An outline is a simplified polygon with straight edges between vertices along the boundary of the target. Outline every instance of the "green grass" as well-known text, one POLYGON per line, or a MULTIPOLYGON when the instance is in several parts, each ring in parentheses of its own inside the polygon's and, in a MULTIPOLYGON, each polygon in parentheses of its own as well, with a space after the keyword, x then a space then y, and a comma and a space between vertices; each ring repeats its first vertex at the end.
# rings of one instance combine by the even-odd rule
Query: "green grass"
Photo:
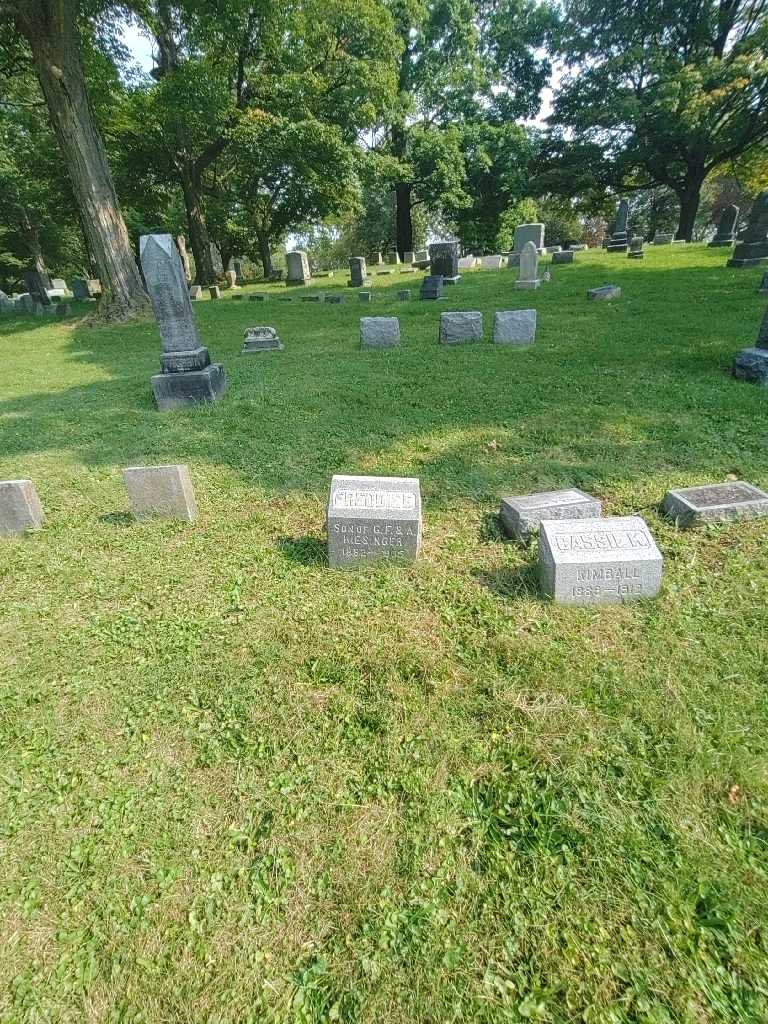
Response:
POLYGON ((731 354, 754 340, 765 300, 756 294, 759 273, 724 269, 724 251, 695 246, 650 249, 642 264, 599 252, 581 255, 538 292, 515 292, 512 271, 470 273, 441 303, 396 303, 397 288, 418 286, 418 276, 377 277, 372 305, 362 306, 339 274, 321 286, 346 292, 342 306, 221 301, 194 304, 204 341, 227 368, 231 390, 217 406, 160 415, 148 389, 160 352, 154 323, 104 329, 27 317, 0 322, 0 478, 31 477, 48 513, 45 531, 0 545, 0 1022, 227 1023, 257 1022, 695 1024, 767 1021, 768 1009, 768 526, 765 521, 680 533, 656 513, 666 488, 735 476, 768 485, 767 392, 728 377, 731 354), (501 494, 578 486, 603 498, 606 514, 644 514, 666 558, 660 599, 611 609, 568 609, 541 600, 535 583, 535 552, 501 541, 495 516, 501 494), (412 565, 332 572, 324 561, 324 505, 332 472, 416 475, 421 479, 425 518, 423 555, 412 565), (189 462, 201 512, 194 525, 131 521, 120 467, 140 463, 189 462), (453 309, 493 310, 535 305, 540 315, 536 347, 437 346, 438 312, 453 309), (358 317, 400 314, 403 347, 386 353, 358 351, 358 317), (278 327, 286 352, 239 358, 243 329, 257 322, 278 327), (611 281, 625 290, 616 303, 587 303, 586 288, 611 281))

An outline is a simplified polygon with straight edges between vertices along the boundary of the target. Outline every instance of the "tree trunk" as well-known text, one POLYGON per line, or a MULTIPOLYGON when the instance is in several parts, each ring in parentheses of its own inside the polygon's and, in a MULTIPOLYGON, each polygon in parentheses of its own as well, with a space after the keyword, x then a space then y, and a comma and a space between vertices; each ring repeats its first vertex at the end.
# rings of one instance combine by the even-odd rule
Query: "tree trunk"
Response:
POLYGON ((196 272, 195 283, 204 286, 209 286, 215 283, 216 278, 211 253, 210 240, 203 206, 199 179, 191 162, 186 160, 181 166, 181 181, 189 230, 190 242, 194 256, 196 272))
POLYGON ((176 245, 179 252, 186 281, 189 283, 191 278, 189 258, 186 246, 186 240, 184 235, 178 235, 176 238, 176 245))
POLYGON ((86 87, 75 23, 76 0, 17 0, 16 16, 18 27, 30 46, 35 69, 49 112, 51 120, 72 184, 75 198, 102 286, 102 296, 97 310, 103 319, 122 320, 147 313, 149 306, 118 202, 102 141, 94 124, 86 87))
POLYGON ((19 229, 30 257, 32 269, 44 276, 48 276, 37 227, 32 222, 26 209, 19 206, 19 229))
POLYGON ((263 270, 264 277, 267 278, 273 273, 273 267, 271 257, 271 251, 269 243, 269 238, 267 234, 261 232, 257 232, 257 237, 259 252, 263 270))
POLYGON ((680 204, 678 229, 677 227, 676 238, 687 242, 691 242, 700 200, 700 193, 704 178, 702 175, 686 182, 685 187, 676 193, 680 204))
POLYGON ((395 185, 396 205, 396 247, 401 258, 404 259, 404 253, 413 251, 412 198, 412 184, 400 182, 395 185))

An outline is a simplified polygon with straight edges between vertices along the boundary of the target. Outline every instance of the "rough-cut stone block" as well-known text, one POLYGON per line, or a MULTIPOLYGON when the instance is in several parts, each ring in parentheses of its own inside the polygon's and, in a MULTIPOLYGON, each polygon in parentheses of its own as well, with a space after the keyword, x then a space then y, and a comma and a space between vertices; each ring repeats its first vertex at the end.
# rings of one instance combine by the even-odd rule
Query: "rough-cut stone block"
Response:
POLYGON ((574 250, 558 250, 552 254, 552 265, 563 264, 570 264, 574 263, 574 250))
POLYGON ((499 515, 505 534, 510 537, 525 542, 538 531, 542 520, 598 518, 602 515, 602 504, 600 500, 577 489, 565 489, 565 490, 542 492, 526 495, 509 496, 502 498, 499 515))
POLYGON ((124 480, 134 515, 139 519, 156 517, 180 519, 191 522, 197 518, 197 506, 188 467, 184 465, 164 465, 145 467, 129 467, 123 470, 124 480))
POLYGON ((663 511, 683 527, 690 527, 708 523, 730 521, 768 516, 768 493, 745 481, 719 483, 671 490, 666 494, 663 504, 663 511))
POLYGON ((222 364, 214 363, 201 370, 186 372, 163 373, 152 376, 151 382, 155 398, 159 409, 165 411, 183 407, 201 402, 214 402, 226 392, 227 382, 222 364))
POLYGON ((621 297, 621 288, 613 285, 605 285, 587 291, 587 297, 589 300, 602 301, 610 300, 621 297))
POLYGON ((400 346, 400 336, 399 319, 395 317, 362 317, 360 321, 360 342, 361 348, 391 348, 400 346))
POLYGON ((0 536, 10 536, 22 533, 27 530, 38 529, 42 527, 44 519, 43 511, 33 483, 29 480, 0 481, 0 536))
POLYGON ((478 311, 470 311, 466 312, 449 312, 440 314, 439 333, 439 343, 446 345, 454 345, 481 341, 483 336, 483 322, 482 313, 478 311))
POLYGON ((522 346, 533 344, 535 340, 537 316, 536 309, 523 310, 501 311, 494 313, 493 342, 497 344, 506 344, 522 346))
POLYGON ((256 326, 245 329, 244 341, 241 353, 243 355, 262 351, 283 350, 284 346, 276 330, 268 326, 256 326))
POLYGON ((559 603, 573 605, 610 605, 640 598, 651 598, 657 595, 661 585, 663 562, 661 554, 645 522, 640 516, 561 520, 541 520, 539 537, 539 565, 542 591, 559 603))
POLYGON ((421 540, 421 499, 419 481, 414 478, 380 477, 336 475, 332 479, 327 512, 328 552, 329 563, 333 567, 348 567, 388 559, 412 561, 417 557, 421 540))

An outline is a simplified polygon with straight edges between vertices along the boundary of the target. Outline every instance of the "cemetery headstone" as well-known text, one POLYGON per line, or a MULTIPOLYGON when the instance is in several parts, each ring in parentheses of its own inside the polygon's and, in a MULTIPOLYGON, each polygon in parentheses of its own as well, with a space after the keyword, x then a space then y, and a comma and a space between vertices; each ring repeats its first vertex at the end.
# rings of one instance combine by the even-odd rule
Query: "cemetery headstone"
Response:
POLYGON ((398 301, 411 301, 411 290, 409 289, 398 290, 398 301))
POLYGON ((394 265, 399 265, 401 261, 398 251, 394 251, 387 254, 387 263, 394 265))
POLYGON ((733 245, 736 239, 736 226, 739 215, 739 207, 733 204, 724 208, 721 214, 716 233, 708 247, 723 247, 733 245))
POLYGON ((210 245, 210 252, 213 269, 216 274, 222 274, 224 270, 222 258, 220 251, 215 243, 211 242, 210 245))
POLYGON ((566 264, 570 264, 574 263, 575 255, 573 250, 560 250, 552 254, 552 261, 553 265, 566 264))
POLYGON ((519 276, 515 284, 515 289, 536 289, 540 287, 541 281, 538 275, 538 270, 539 256, 538 251, 533 241, 527 241, 524 246, 520 256, 519 276))
POLYGON ((268 296, 262 293, 253 293, 248 296, 249 301, 256 302, 262 302, 266 301, 268 296))
POLYGON ((17 304, 22 312, 34 313, 36 308, 36 304, 34 299, 29 293, 23 293, 18 297, 17 304))
POLYGON ((334 304, 341 304, 343 301, 343 296, 336 294, 326 294, 323 300, 327 303, 334 304))
POLYGON ((444 345, 454 345, 481 341, 483 337, 483 322, 482 313, 478 311, 469 311, 465 312, 446 312, 440 314, 439 331, 439 342, 444 345))
POLYGON ((349 287, 362 287, 366 284, 367 270, 366 261, 364 257, 354 257, 349 259, 350 280, 349 287))
POLYGON ((742 269, 768 263, 768 189, 759 194, 752 205, 747 226, 738 237, 738 241, 731 258, 726 266, 742 269))
POLYGON ((358 298, 360 302, 370 303, 372 298, 372 293, 369 291, 363 291, 358 293, 358 298))
POLYGON ((55 291, 60 291, 64 293, 68 292, 67 284, 65 280, 60 278, 52 278, 51 281, 51 289, 55 291))
POLYGON ((626 252, 628 245, 628 223, 629 207, 627 199, 622 199, 618 206, 611 236, 606 248, 608 252, 626 252))
POLYGON ((768 386, 768 309, 766 307, 758 332, 755 344, 738 352, 735 357, 733 367, 733 376, 738 379, 754 382, 764 386, 768 386))
POLYGON ((311 278, 308 260, 306 252, 298 250, 286 253, 287 269, 286 284, 292 286, 309 284, 311 278))
POLYGON ((429 245, 429 253, 432 276, 442 276, 444 284, 455 284, 461 279, 458 272, 459 242, 442 242, 429 245))
POLYGON ((494 314, 493 343, 523 346, 533 344, 535 340, 537 316, 535 308, 526 310, 499 311, 494 314))
POLYGON ((652 244, 655 246, 658 245, 666 245, 671 244, 673 237, 673 233, 664 233, 656 232, 654 236, 652 244))
POLYGON ((399 319, 395 317, 362 317, 360 321, 360 348, 374 348, 378 349, 400 347, 400 334, 399 319))
POLYGON ((628 258, 637 260, 638 259, 644 259, 643 238, 640 236, 636 236, 631 239, 628 254, 628 258))
POLYGON ((221 298, 221 291, 219 286, 214 285, 209 287, 209 294, 211 300, 217 300, 221 298))
POLYGON ((623 603, 630 600, 656 597, 661 586, 663 558, 644 520, 637 516, 561 520, 543 519, 540 524, 539 541, 539 562, 542 591, 557 603, 573 605, 607 605, 623 603))
POLYGON ((519 268, 520 262, 521 252, 510 252, 507 257, 507 267, 511 269, 519 268))
POLYGON ((482 269, 491 270, 498 270, 502 268, 503 262, 501 255, 491 255, 482 257, 481 264, 482 269))
POLYGON ((475 258, 472 254, 459 258, 457 265, 459 271, 463 271, 475 269, 475 258))
POLYGON ((239 287, 236 280, 238 276, 234 270, 228 270, 224 272, 224 276, 226 283, 226 287, 229 289, 233 289, 239 287))
POLYGON ((140 255, 143 273, 162 341, 161 373, 153 376, 151 382, 158 407, 163 411, 202 401, 209 402, 219 399, 227 387, 222 364, 212 364, 207 348, 202 344, 193 315, 187 284, 178 251, 170 234, 140 236, 140 255))
POLYGON ((614 285, 604 285, 587 291, 587 299, 595 301, 608 301, 621 297, 621 288, 614 285))
POLYGON ((590 247, 586 244, 582 243, 571 243, 568 247, 569 250, 575 252, 586 251, 590 247))
POLYGON ((233 270, 235 274, 235 284, 238 286, 242 286, 244 282, 243 263, 240 259, 232 261, 233 270))
POLYGON ((414 561, 420 549, 422 523, 419 479, 409 478, 335 475, 332 479, 327 512, 328 556, 330 566, 344 568, 388 559, 414 561))
POLYGON ((97 298, 101 293, 101 285, 99 279, 76 279, 72 280, 72 292, 75 299, 81 301, 97 298))
POLYGON ((42 305, 50 305, 50 299, 48 295, 48 291, 53 286, 48 275, 33 269, 23 271, 23 276, 28 293, 32 296, 34 300, 42 305))
POLYGON ((525 543, 538 531, 542 520, 571 520, 600 518, 602 514, 602 504, 600 500, 578 489, 565 489, 556 491, 539 492, 533 494, 508 496, 501 499, 499 516, 505 535, 525 543))
POLYGON ((544 244, 544 239, 545 225, 542 223, 531 223, 527 224, 520 224, 515 229, 513 245, 513 252, 517 253, 521 253, 524 247, 527 242, 532 242, 538 251, 542 251, 544 244))
POLYGON ((443 298, 443 279, 441 275, 430 275, 423 279, 420 290, 420 300, 438 300, 443 298))
POLYGON ((768 516, 768 493, 745 481, 736 481, 727 483, 705 485, 671 490, 666 494, 663 504, 663 511, 681 527, 692 527, 709 523, 751 519, 768 516))
POLYGON ((383 265, 384 262, 382 253, 380 251, 374 252, 370 255, 369 262, 375 265, 383 265))
POLYGON ((22 533, 27 530, 38 529, 42 527, 44 520, 43 510, 33 483, 29 480, 8 480, 0 482, 0 536, 10 536, 22 533))
POLYGON ((322 301, 322 295, 311 295, 309 296, 302 296, 302 302, 309 302, 318 303, 322 301))
MULTIPOLYGON (((188 466, 181 464, 177 465, 146 466, 128 467, 123 470, 123 476, 134 516, 138 519, 163 518, 170 518, 193 522, 197 517, 197 505, 188 466)), ((180 273, 183 280, 183 267, 180 273)))
POLYGON ((244 336, 244 341, 241 353, 243 355, 264 351, 283 350, 284 346, 276 330, 268 326, 254 326, 246 329, 244 336))
POLYGON ((412 251, 405 251, 403 257, 403 263, 407 265, 413 264, 415 259, 415 253, 412 251))
POLYGON ((545 247, 546 254, 553 255, 562 252, 562 247, 558 245, 549 246, 545 247))
POLYGON ((67 303, 61 303, 61 302, 55 305, 55 316, 60 319, 70 316, 72 311, 71 306, 67 303))
POLYGON ((201 285, 191 285, 189 292, 191 301, 197 301, 202 299, 202 292, 203 290, 201 285))

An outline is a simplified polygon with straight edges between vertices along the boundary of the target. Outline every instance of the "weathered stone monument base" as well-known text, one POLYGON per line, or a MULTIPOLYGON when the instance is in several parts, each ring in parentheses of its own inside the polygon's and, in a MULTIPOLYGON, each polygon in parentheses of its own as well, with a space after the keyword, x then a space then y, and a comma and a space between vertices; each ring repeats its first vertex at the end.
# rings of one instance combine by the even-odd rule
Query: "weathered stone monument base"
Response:
POLYGON ((328 556, 330 566, 344 568, 384 560, 413 561, 417 557, 421 541, 421 500, 419 480, 414 478, 380 477, 335 475, 332 479, 327 512, 328 556))
POLYGON ((157 405, 160 411, 166 411, 203 402, 213 402, 222 397, 226 390, 227 384, 223 364, 209 364, 204 370, 185 372, 163 373, 152 376, 151 383, 157 405))
POLYGON ((241 353, 243 355, 264 351, 284 350, 284 346, 276 330, 271 327, 252 327, 245 330, 244 341, 241 353))
POLYGON ((536 279, 534 280, 517 280, 515 283, 515 288, 519 290, 525 290, 538 289, 541 284, 541 279, 536 279))
POLYGON ((565 520, 541 520, 539 539, 539 562, 542 591, 557 603, 572 605, 611 605, 641 598, 651 598, 657 595, 661 585, 663 562, 661 554, 643 519, 636 516, 565 520))
POLYGON ((452 312, 440 314, 439 331, 439 343, 445 345, 455 345, 482 341, 483 335, 483 322, 482 313, 478 311, 470 311, 466 312, 452 312))
POLYGON ((9 480, 0 482, 0 536, 11 536, 42 527, 44 520, 43 510, 32 480, 9 480))
POLYGON ((666 494, 663 504, 663 511, 681 527, 691 527, 709 523, 751 519, 768 516, 768 494, 746 481, 735 481, 727 483, 706 485, 672 490, 666 494))
POLYGON ((134 515, 139 519, 159 517, 164 518, 175 518, 190 522, 197 518, 197 506, 190 474, 187 465, 146 466, 130 467, 123 470, 124 480, 134 515))
POLYGON ((749 381, 768 387, 768 349, 749 347, 738 352, 734 359, 732 370, 733 375, 736 379, 749 381))

